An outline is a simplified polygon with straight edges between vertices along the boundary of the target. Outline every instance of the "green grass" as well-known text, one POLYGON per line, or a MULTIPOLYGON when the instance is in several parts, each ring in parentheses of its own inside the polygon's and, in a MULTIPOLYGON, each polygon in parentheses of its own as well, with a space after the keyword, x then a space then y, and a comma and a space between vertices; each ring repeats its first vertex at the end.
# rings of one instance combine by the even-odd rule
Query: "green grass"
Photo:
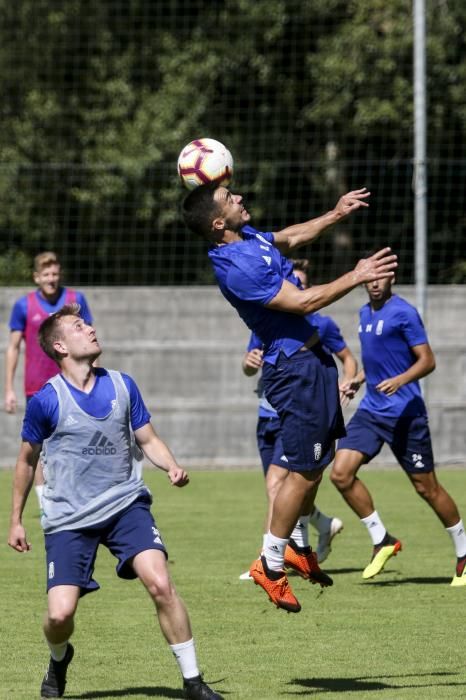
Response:
MULTIPOLYGON (((237 580, 257 552, 261 539, 265 499, 260 472, 191 472, 192 483, 181 491, 170 486, 161 472, 147 472, 146 478, 154 494, 154 512, 168 548, 173 579, 190 612, 200 663, 206 678, 226 698, 282 699, 300 696, 333 700, 344 697, 400 700, 466 697, 466 673, 464 661, 466 589, 449 587, 455 563, 451 541, 431 511, 414 493, 401 471, 369 471, 363 477, 375 496, 377 507, 387 527, 403 541, 404 551, 388 563, 386 571, 372 581, 363 582, 360 575, 372 551, 367 533, 325 478, 317 500, 323 511, 340 515, 346 524, 326 565, 336 584, 325 592, 293 576, 292 586, 303 607, 297 616, 275 609, 258 586, 237 580)), ((122 582, 114 575, 114 560, 104 549, 97 558, 96 575, 102 590, 81 600, 74 639, 76 654, 69 672, 66 698, 181 698, 178 670, 157 626, 151 601, 138 582, 122 582)), ((22 556, 3 546, 1 558, 0 599, 0 699, 36 699, 48 655, 40 628, 46 602, 44 554, 35 497, 31 495, 24 520, 34 549, 22 556)), ((466 514, 465 471, 441 469, 438 476, 466 514)), ((0 525, 6 539, 12 472, 0 472, 0 525)))

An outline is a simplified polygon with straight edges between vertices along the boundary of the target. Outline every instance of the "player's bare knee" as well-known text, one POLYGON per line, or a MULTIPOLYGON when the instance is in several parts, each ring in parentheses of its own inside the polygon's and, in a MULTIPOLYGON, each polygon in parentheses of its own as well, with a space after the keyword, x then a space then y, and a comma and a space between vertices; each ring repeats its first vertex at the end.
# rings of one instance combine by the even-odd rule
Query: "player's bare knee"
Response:
POLYGON ((339 491, 343 491, 347 490, 351 486, 354 481, 354 475, 346 472, 334 465, 330 473, 329 477, 331 481, 334 485, 339 491))
POLYGON ((438 484, 433 484, 422 482, 415 482, 414 486, 417 493, 421 498, 429 503, 434 502, 438 496, 439 490, 438 484))
POLYGON ((143 582, 149 594, 155 603, 158 604, 165 602, 169 602, 170 600, 175 594, 174 588, 168 576, 158 576, 153 578, 149 581, 143 582))
POLYGON ((49 628, 58 629, 67 625, 73 619, 74 613, 74 609, 66 607, 61 607, 48 611, 47 618, 47 624, 49 628))

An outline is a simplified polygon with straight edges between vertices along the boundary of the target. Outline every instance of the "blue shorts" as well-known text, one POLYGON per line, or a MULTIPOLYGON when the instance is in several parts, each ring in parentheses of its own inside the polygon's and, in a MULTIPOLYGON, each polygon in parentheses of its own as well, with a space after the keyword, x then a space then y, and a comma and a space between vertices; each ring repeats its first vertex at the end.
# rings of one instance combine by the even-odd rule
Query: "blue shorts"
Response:
POLYGON ((47 570, 47 591, 57 585, 75 585, 81 588, 81 596, 98 589, 99 585, 93 578, 94 566, 98 548, 101 543, 118 559, 116 570, 119 577, 125 579, 133 579, 137 577, 129 561, 140 552, 153 549, 162 550, 167 557, 165 548, 150 510, 150 496, 141 496, 123 511, 97 527, 78 530, 66 530, 45 535, 47 570))
POLYGON ((310 471, 323 468, 332 461, 334 454, 334 441, 345 434, 344 423, 340 405, 337 368, 331 355, 319 343, 311 349, 300 351, 288 358, 281 352, 275 366, 265 362, 262 371, 265 395, 279 415, 284 459, 278 463, 291 471, 310 471))
POLYGON ((360 408, 353 416, 347 426, 347 435, 338 442, 338 449, 345 449, 356 450, 367 456, 367 461, 373 459, 380 451, 384 443, 388 444, 399 463, 406 472, 411 474, 431 472, 434 468, 434 461, 427 415, 414 416, 386 417, 372 413, 360 408))
POLYGON ((261 458, 264 475, 266 475, 270 464, 275 464, 287 468, 287 464, 280 459, 284 454, 280 430, 280 422, 278 417, 263 417, 259 416, 258 420, 256 432, 258 448, 261 458))

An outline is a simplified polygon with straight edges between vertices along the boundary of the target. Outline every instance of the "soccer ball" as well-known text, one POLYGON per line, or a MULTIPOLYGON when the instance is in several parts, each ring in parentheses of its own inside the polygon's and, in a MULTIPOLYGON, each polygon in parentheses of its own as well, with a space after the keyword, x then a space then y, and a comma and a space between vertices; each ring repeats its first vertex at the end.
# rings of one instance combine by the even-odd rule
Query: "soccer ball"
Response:
POLYGON ((233 158, 228 149, 219 141, 209 138, 200 138, 192 141, 183 148, 179 156, 177 165, 180 178, 185 187, 191 190, 203 184, 215 182, 221 185, 228 185, 231 180, 233 172, 233 158))

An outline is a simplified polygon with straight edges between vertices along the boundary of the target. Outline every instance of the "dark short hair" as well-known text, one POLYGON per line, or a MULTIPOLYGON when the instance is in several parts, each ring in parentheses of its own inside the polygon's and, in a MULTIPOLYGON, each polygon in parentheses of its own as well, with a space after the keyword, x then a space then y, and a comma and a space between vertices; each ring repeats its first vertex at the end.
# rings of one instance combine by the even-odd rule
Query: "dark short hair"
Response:
POLYGON ((80 305, 76 303, 65 305, 58 311, 52 314, 44 320, 39 329, 38 338, 41 349, 52 359, 58 363, 62 360, 62 355, 54 350, 54 343, 62 337, 60 329, 61 321, 62 317, 71 316, 80 317, 80 305))
POLYGON ((184 221, 187 226, 191 231, 204 238, 209 238, 212 230, 212 223, 214 219, 219 213, 220 209, 218 204, 214 199, 214 193, 218 187, 218 183, 210 183, 197 187, 188 194, 183 201, 182 206, 182 213, 184 221))
POLYGON ((309 270, 310 264, 308 259, 292 259, 290 260, 293 266, 293 270, 296 270, 301 271, 307 274, 309 273, 309 270))

